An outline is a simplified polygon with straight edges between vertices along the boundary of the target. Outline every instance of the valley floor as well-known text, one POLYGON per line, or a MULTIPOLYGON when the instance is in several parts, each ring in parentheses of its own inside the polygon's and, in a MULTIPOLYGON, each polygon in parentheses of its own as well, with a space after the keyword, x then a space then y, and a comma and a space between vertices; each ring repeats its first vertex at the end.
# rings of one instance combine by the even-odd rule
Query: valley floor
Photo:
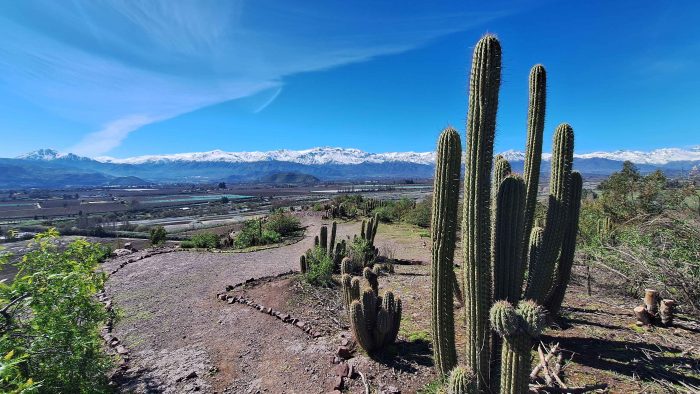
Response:
MULTIPOLYGON (((308 227, 303 240, 295 244, 247 253, 172 252, 156 255, 121 266, 130 256, 113 259, 104 264, 108 272, 118 270, 108 281, 106 291, 120 315, 112 332, 128 350, 128 361, 114 379, 122 392, 174 393, 188 392, 225 393, 319 393, 332 391, 338 373, 345 373, 336 355, 340 345, 353 346, 337 289, 315 289, 298 280, 297 275, 284 273, 298 270, 298 257, 313 244, 313 237, 322 223, 319 218, 306 216, 302 223, 308 227), (253 278, 265 278, 281 274, 279 278, 249 282, 225 292, 299 320, 309 333, 274 316, 238 302, 230 304, 217 298, 228 286, 241 285, 253 278)), ((560 329, 549 329, 541 340, 547 344, 559 343, 566 362, 563 369, 564 380, 572 387, 592 383, 608 383, 611 392, 682 392, 682 383, 700 387, 700 325, 691 321, 680 321, 684 328, 638 328, 630 311, 639 302, 614 296, 603 290, 603 277, 593 276, 593 294, 588 296, 581 275, 576 275, 565 303, 564 318, 560 329)), ((382 254, 409 262, 396 266, 396 273, 380 277, 380 291, 392 290, 404 300, 404 312, 398 342, 379 360, 372 360, 358 350, 348 361, 355 374, 343 383, 347 392, 365 392, 365 383, 378 392, 417 392, 435 380, 430 343, 430 314, 429 239, 425 230, 403 225, 380 225, 376 242, 382 254)), ((359 232, 359 222, 338 224, 339 238, 359 232)), ((456 326, 458 346, 463 346, 462 321, 458 318, 456 326)))

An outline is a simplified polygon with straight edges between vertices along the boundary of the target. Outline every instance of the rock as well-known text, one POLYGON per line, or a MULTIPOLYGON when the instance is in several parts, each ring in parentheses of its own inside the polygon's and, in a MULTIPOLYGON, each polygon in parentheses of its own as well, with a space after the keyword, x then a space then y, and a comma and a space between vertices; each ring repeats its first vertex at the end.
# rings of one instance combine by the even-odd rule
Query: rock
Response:
POLYGON ((219 300, 222 300, 223 301, 227 299, 227 294, 223 293, 217 296, 219 300))
POLYGON ((132 251, 128 249, 114 249, 116 250, 112 251, 112 256, 115 257, 120 257, 128 255, 132 253, 132 251))
POLYGON ((128 242, 124 244, 124 249, 126 249, 132 251, 132 252, 136 250, 135 249, 132 244, 131 242, 128 242))
POLYGON ((313 338, 318 338, 324 335, 322 333, 317 331, 318 332, 313 332, 312 335, 313 338))
POLYGON ((298 327, 302 329, 304 329, 305 325, 306 324, 302 321, 296 321, 294 324, 298 327))
POLYGON ((349 340, 345 338, 341 342, 341 346, 347 347, 348 345, 349 347, 349 340))
POLYGON ((354 365, 350 364, 349 367, 348 374, 347 376, 352 379, 355 374, 355 369, 354 365))
POLYGON ((343 362, 339 364, 334 368, 334 372, 336 376, 347 377, 349 376, 349 368, 350 370, 348 363, 344 362, 343 362))
POLYGON ((389 386, 381 392, 384 394, 401 394, 401 391, 397 388, 394 386, 389 386))
POLYGON ((343 359, 347 359, 352 358, 352 352, 349 348, 344 346, 339 346, 336 352, 336 353, 339 357, 343 359))
POLYGON ((233 290, 234 288, 234 286, 232 285, 227 285, 225 289, 226 289, 227 292, 233 290))
POLYGON ((227 299, 227 303, 230 304, 236 303, 234 302, 236 301, 234 297, 231 297, 227 299))
POLYGON ((343 379, 341 376, 337 376, 334 381, 333 388, 335 390, 342 390, 343 386, 343 379))
POLYGON ((122 345, 120 345, 116 347, 116 350, 118 354, 123 355, 128 353, 128 350, 122 345))

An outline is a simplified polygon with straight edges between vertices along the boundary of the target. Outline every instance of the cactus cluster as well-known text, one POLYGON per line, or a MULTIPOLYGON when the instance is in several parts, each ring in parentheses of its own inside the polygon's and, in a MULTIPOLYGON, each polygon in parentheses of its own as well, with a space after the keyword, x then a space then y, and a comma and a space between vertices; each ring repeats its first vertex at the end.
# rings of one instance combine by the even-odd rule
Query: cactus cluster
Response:
POLYGON ((359 345, 370 354, 394 342, 398 334, 401 318, 402 306, 400 298, 395 298, 392 292, 388 291, 381 298, 371 287, 365 287, 361 292, 359 299, 352 301, 349 308, 350 312, 351 329, 354 337, 359 345))
MULTIPOLYGON (((326 255, 332 259, 336 271, 340 271, 340 266, 342 259, 347 255, 347 244, 345 240, 341 240, 336 243, 337 223, 334 221, 331 226, 330 237, 329 239, 328 226, 322 226, 319 231, 319 235, 314 236, 314 247, 322 249, 326 255)), ((300 256, 300 270, 303 275, 309 270, 309 264, 313 263, 311 258, 312 254, 312 250, 310 249, 306 251, 305 255, 300 256)))
MULTIPOLYGON (((503 379, 508 379, 505 392, 522 392, 510 389, 514 384, 511 364, 513 355, 504 349, 514 350, 510 335, 504 335, 505 341, 491 334, 491 327, 502 334, 509 327, 516 333, 538 331, 519 323, 543 314, 540 304, 555 312, 560 306, 570 275, 578 223, 582 182, 580 174, 572 172, 574 134, 571 126, 562 123, 555 131, 551 163, 550 190, 546 219, 540 228, 535 225, 535 211, 541 163, 546 97, 546 73, 543 66, 537 65, 531 69, 525 166, 523 177, 514 175, 508 161, 500 156, 492 158, 501 67, 501 46, 496 36, 486 35, 475 46, 470 81, 464 183, 462 237, 466 332, 466 361, 480 392, 497 391, 503 379), (508 309, 499 300, 518 307, 508 309), (528 273, 527 285, 523 286, 526 269, 528 273), (493 305, 497 311, 490 314, 493 305)), ((433 240, 432 319, 435 363, 439 372, 445 375, 456 363, 451 302, 453 281, 451 276, 456 228, 456 208, 458 196, 460 148, 459 135, 449 128, 442 132, 438 142, 433 204, 432 233, 433 240)), ((520 360, 529 366, 529 347, 527 357, 520 360)))

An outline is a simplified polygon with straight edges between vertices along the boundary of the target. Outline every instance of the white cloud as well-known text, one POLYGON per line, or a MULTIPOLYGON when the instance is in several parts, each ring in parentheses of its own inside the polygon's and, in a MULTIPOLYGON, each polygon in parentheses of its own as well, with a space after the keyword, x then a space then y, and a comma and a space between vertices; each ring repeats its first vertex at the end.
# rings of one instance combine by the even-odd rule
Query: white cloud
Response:
POLYGON ((73 148, 78 153, 91 156, 103 154, 118 146, 133 131, 150 123, 167 119, 204 107, 269 91, 269 99, 252 111, 260 111, 275 100, 282 88, 284 77, 297 73, 320 70, 412 49, 437 36, 464 29, 503 15, 503 11, 477 14, 452 12, 426 17, 428 8, 399 16, 387 9, 369 17, 367 10, 373 3, 353 5, 343 1, 304 5, 293 2, 228 0, 222 1, 116 1, 107 3, 90 1, 61 2, 29 1, 0 3, 0 91, 7 89, 61 116, 94 126, 98 130, 87 135, 73 148))

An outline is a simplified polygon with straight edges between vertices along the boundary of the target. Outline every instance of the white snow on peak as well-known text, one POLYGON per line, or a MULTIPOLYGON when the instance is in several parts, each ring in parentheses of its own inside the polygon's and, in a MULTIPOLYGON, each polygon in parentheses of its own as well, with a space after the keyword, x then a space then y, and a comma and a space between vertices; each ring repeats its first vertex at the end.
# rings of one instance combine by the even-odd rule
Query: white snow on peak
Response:
POLYGON ((121 159, 106 157, 99 157, 95 159, 102 162, 132 164, 178 162, 246 162, 275 161, 292 162, 302 164, 350 164, 396 162, 409 162, 423 164, 431 164, 434 160, 434 152, 410 152, 368 153, 358 149, 327 147, 318 147, 304 150, 278 150, 263 152, 259 151, 247 152, 228 152, 217 150, 206 152, 172 154, 168 155, 152 155, 121 159))
MULTIPOLYGON (((435 152, 403 152, 369 153, 358 149, 334 147, 318 147, 304 150, 289 150, 285 149, 268 151, 232 152, 217 150, 202 152, 139 156, 128 158, 96 157, 94 160, 107 163, 124 164, 166 163, 179 162, 250 162, 273 161, 289 162, 312 165, 333 164, 349 164, 399 162, 406 162, 420 164, 433 164, 435 160, 435 152)), ((651 164, 660 165, 675 161, 700 161, 700 145, 685 149, 679 148, 664 148, 648 151, 619 150, 610 152, 603 151, 579 154, 575 154, 575 158, 588 159, 599 158, 620 161, 628 160, 638 164, 651 164)), ((17 157, 18 159, 50 161, 59 159, 82 160, 88 159, 69 153, 61 153, 52 149, 41 149, 17 157)), ((523 151, 508 150, 500 153, 508 160, 512 162, 522 161, 526 158, 523 151)), ((548 161, 551 157, 551 153, 543 153, 542 158, 548 161)))

